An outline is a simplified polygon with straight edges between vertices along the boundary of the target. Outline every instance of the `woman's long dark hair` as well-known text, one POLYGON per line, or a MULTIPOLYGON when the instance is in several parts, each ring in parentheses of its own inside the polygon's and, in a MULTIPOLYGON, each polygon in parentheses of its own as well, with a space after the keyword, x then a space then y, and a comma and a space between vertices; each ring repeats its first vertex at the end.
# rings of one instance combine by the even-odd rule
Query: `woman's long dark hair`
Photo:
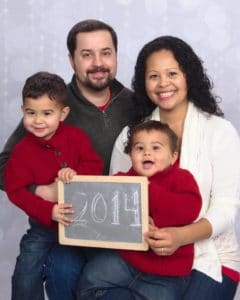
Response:
POLYGON ((150 55, 158 51, 165 50, 171 51, 179 65, 180 68, 186 77, 188 91, 187 96, 189 100, 194 103, 196 107, 200 108, 202 111, 219 116, 223 116, 223 113, 218 104, 217 100, 219 97, 215 96, 212 92, 213 85, 205 71, 201 59, 196 55, 191 47, 181 39, 170 36, 162 36, 146 44, 139 53, 136 63, 134 76, 132 80, 132 88, 134 92, 133 97, 137 113, 137 118, 132 122, 135 123, 141 121, 151 114, 156 106, 149 98, 147 95, 145 87, 145 75, 147 59, 148 59, 150 55))

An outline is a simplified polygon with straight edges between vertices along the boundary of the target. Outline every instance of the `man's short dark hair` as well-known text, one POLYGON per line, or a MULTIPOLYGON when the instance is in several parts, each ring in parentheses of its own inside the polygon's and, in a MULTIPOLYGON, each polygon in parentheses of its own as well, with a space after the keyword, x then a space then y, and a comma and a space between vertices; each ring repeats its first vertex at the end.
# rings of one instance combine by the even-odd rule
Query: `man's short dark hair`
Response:
POLYGON ((103 30, 105 30, 109 32, 112 38, 113 43, 116 53, 118 44, 117 35, 113 28, 109 25, 99 20, 92 19, 88 19, 75 24, 69 32, 67 38, 67 47, 71 56, 74 56, 74 52, 76 48, 76 38, 78 33, 91 32, 103 30))

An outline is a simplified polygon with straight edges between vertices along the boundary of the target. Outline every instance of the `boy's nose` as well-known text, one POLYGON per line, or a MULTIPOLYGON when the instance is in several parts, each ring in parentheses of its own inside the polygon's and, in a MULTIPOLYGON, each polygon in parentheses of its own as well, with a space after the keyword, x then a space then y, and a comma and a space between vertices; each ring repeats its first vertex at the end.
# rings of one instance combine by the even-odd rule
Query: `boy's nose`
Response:
POLYGON ((145 150, 144 155, 145 156, 149 156, 151 154, 149 150, 145 150))
POLYGON ((35 123, 41 123, 42 121, 42 117, 40 115, 36 115, 35 120, 34 119, 35 123))

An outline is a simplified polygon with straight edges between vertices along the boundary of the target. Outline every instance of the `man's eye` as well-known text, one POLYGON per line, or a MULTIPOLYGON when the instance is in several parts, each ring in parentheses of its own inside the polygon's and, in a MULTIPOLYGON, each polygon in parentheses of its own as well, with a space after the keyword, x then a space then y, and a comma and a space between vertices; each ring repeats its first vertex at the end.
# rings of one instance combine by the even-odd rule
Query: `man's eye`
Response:
POLYGON ((82 56, 84 58, 86 58, 90 57, 91 54, 89 53, 83 53, 82 56))
POLYGON ((106 56, 110 56, 111 54, 111 52, 109 51, 103 52, 103 55, 106 56))

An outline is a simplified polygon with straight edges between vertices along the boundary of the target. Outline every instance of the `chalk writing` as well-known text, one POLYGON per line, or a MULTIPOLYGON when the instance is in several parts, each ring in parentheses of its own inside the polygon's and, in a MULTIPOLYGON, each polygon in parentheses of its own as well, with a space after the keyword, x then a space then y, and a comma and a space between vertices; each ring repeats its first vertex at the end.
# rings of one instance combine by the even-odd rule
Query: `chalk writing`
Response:
POLYGON ((68 184, 63 184, 59 183, 59 201, 65 203, 72 203, 75 213, 72 217, 73 221, 67 228, 59 224, 60 242, 64 244, 82 245, 111 248, 134 249, 146 249, 146 244, 144 241, 143 233, 147 230, 148 222, 148 216, 147 183, 147 179, 142 177, 137 178, 133 177, 130 178, 113 176, 76 176, 76 180, 68 184))

